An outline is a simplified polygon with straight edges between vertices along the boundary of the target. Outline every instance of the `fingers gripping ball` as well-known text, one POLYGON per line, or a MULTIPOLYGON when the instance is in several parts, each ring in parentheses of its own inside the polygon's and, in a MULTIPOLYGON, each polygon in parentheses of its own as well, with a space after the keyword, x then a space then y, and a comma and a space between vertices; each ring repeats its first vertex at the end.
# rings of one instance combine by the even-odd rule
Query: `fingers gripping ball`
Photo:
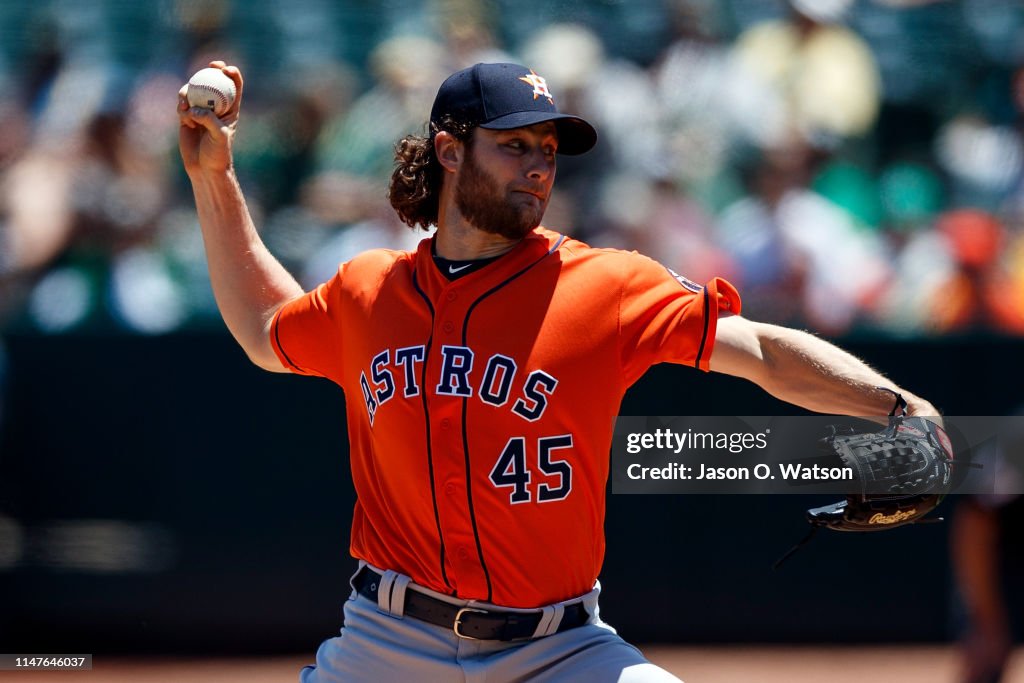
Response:
POLYGON ((218 117, 224 115, 232 105, 236 96, 236 87, 234 81, 219 69, 210 67, 199 70, 189 79, 187 91, 187 99, 190 107, 199 107, 213 110, 218 117))

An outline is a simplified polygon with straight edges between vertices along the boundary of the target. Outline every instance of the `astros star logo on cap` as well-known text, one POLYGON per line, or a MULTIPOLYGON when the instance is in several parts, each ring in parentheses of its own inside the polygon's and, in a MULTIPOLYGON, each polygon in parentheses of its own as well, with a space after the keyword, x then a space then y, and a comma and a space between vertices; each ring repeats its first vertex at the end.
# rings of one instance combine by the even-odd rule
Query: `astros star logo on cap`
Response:
POLYGON ((535 100, 540 96, 546 97, 551 104, 553 104, 553 99, 551 94, 548 89, 545 79, 537 74, 531 69, 529 75, 521 77, 518 79, 525 82, 533 87, 533 99, 535 100))

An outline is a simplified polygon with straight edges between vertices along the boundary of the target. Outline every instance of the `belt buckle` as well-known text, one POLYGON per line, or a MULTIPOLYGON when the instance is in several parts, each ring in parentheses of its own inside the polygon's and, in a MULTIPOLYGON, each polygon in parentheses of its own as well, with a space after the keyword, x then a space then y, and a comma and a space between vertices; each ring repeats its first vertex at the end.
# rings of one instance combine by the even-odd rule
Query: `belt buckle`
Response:
POLYGON ((454 633, 460 638, 471 640, 480 640, 480 639, 460 632, 461 620, 463 615, 468 612, 487 614, 487 610, 469 607, 464 607, 459 609, 455 617, 453 628, 454 633))

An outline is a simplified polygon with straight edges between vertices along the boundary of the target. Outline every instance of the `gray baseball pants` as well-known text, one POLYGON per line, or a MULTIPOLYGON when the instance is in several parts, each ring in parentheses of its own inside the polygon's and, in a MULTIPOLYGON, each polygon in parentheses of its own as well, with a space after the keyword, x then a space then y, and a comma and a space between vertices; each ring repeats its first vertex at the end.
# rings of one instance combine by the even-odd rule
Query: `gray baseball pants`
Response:
MULTIPOLYGON (((324 641, 317 652, 316 665, 305 667, 300 673, 300 683, 507 683, 518 682, 557 683, 576 681, 588 683, 681 683, 679 679, 646 660, 640 651, 626 642, 598 617, 599 587, 583 598, 591 620, 584 625, 552 635, 510 642, 462 639, 451 630, 404 615, 401 599, 386 605, 377 604, 354 591, 344 606, 344 625, 339 636, 324 641)), ((455 605, 483 605, 442 596, 455 605)), ((421 589, 436 598, 439 594, 421 589)))

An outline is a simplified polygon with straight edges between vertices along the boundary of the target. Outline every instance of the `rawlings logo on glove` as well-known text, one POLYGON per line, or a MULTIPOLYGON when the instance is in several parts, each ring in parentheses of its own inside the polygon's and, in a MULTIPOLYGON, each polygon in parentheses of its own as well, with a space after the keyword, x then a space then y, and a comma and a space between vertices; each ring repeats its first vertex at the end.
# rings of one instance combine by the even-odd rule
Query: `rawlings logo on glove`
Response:
POLYGON ((891 525, 911 519, 917 512, 917 508, 903 512, 898 512, 887 516, 880 513, 877 513, 871 517, 868 521, 869 524, 878 524, 891 525))

